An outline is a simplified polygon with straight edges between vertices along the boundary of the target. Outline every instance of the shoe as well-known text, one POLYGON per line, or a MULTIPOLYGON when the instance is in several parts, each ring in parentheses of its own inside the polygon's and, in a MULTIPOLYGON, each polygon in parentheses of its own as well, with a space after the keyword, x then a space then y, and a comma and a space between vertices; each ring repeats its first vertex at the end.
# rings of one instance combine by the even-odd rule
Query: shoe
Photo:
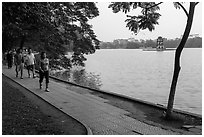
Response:
POLYGON ((30 76, 29 74, 28 78, 32 77, 30 76))
POLYGON ((23 79, 23 77, 19 78, 22 79, 23 79))
POLYGON ((47 88, 44 90, 47 92, 49 92, 49 89, 47 88))
POLYGON ((40 89, 42 89, 42 85, 40 83, 40 89))
POLYGON ((36 78, 35 74, 33 77, 34 78, 36 78))
POLYGON ((17 77, 18 77, 17 73, 16 76, 17 77))

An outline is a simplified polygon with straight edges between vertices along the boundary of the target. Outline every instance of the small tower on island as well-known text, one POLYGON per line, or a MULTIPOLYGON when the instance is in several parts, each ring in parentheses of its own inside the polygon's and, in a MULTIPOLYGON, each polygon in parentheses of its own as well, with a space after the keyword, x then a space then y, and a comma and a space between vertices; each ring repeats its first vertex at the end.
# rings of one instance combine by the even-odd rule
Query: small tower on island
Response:
POLYGON ((157 39, 157 45, 156 49, 159 51, 161 51, 165 50, 165 48, 163 43, 163 39, 160 35, 157 39))

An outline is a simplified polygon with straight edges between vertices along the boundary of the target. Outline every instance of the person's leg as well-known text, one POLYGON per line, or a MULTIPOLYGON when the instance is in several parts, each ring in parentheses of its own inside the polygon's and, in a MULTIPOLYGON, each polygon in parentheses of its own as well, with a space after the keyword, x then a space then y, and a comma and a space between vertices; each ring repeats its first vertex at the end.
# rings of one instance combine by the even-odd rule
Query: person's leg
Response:
POLYGON ((32 66, 33 78, 37 77, 35 75, 35 65, 33 64, 32 66))
POLYGON ((42 85, 44 74, 44 73, 40 71, 39 73, 40 79, 39 78, 40 89, 42 89, 42 85))
POLYGON ((12 58, 11 61, 11 69, 13 66, 14 62, 14 58, 12 58))
POLYGON ((7 61, 8 65, 7 63, 8 66, 8 70, 10 67, 10 58, 8 58, 8 63, 7 61))
POLYGON ((13 64, 13 58, 11 58, 10 62, 11 60, 10 64, 10 68, 12 68, 13 64))
POLYGON ((18 77, 18 71, 19 69, 17 64, 16 66, 16 70, 15 68, 16 72, 16 77, 18 77))
POLYGON ((46 88, 45 91, 49 92, 48 86, 49 82, 49 71, 45 71, 46 84, 46 88))
POLYGON ((30 65, 28 65, 27 68, 28 74, 29 79, 30 77, 30 65))
POLYGON ((23 79, 23 74, 24 64, 22 62, 20 66, 21 75, 21 79, 23 79))

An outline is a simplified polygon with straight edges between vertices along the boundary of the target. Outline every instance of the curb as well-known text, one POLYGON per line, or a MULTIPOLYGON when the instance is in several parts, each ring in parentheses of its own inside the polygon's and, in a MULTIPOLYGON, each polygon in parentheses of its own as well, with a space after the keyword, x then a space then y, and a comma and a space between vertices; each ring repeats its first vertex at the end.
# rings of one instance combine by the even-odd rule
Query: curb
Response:
MULTIPOLYGON (((102 90, 94 89, 89 87, 83 86, 78 84, 63 80, 53 76, 48 76, 51 78, 61 82, 65 82, 64 83, 76 86, 87 89, 102 93, 115 96, 125 99, 127 99, 131 101, 139 103, 150 106, 150 107, 154 107, 158 109, 160 109, 166 111, 167 109, 166 107, 160 104, 157 104, 149 102, 143 100, 137 99, 127 96, 116 93, 111 92, 102 90)), ((189 115, 189 116, 202 119, 202 115, 197 114, 181 110, 177 109, 173 109, 174 112, 185 115, 189 115)))
POLYGON ((91 129, 85 124, 77 119, 70 115, 69 115, 55 106, 49 102, 45 100, 41 97, 30 90, 22 85, 11 78, 2 73, 2 75, 3 75, 9 79, 16 83, 27 90, 31 93, 38 97, 39 98, 46 102, 50 105, 52 106, 66 115, 70 116, 72 118, 83 125, 86 129, 87 133, 87 135, 93 135, 93 133, 91 129))

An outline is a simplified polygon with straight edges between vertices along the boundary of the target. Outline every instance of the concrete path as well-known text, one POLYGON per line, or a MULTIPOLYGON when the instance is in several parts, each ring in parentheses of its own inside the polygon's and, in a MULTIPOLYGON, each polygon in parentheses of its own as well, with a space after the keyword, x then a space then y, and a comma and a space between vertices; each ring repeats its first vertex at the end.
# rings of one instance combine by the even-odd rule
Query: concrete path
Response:
POLYGON ((176 132, 149 125, 127 116, 128 112, 124 110, 106 103, 106 100, 99 97, 77 93, 66 88, 66 84, 54 82, 51 78, 49 85, 50 92, 45 92, 44 90, 45 84, 43 84, 43 89, 39 90, 39 78, 35 78, 35 79, 27 77, 27 71, 24 71, 24 79, 16 78, 15 75, 14 67, 11 69, 7 69, 7 67, 3 65, 2 69, 2 73, 15 81, 40 97, 58 108, 62 111, 78 120, 89 127, 92 131, 94 135, 144 135, 176 135, 181 134, 176 132))

